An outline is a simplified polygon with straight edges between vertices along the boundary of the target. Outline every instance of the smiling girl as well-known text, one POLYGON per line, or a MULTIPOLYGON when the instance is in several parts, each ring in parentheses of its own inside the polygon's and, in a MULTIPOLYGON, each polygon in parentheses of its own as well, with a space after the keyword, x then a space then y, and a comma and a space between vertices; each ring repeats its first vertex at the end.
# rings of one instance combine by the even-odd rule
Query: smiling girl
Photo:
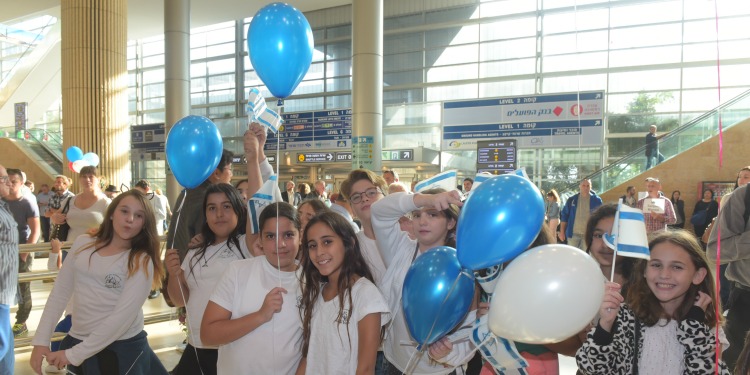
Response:
POLYGON ((104 220, 95 236, 82 235, 75 240, 60 272, 45 307, 37 332, 32 341, 34 347, 30 362, 33 370, 40 375, 42 360, 45 356, 49 364, 61 368, 67 365, 67 370, 77 374, 112 374, 129 372, 133 374, 167 374, 164 368, 148 345, 144 324, 142 306, 151 290, 159 288, 164 273, 159 256, 159 244, 155 223, 155 216, 151 205, 142 193, 132 190, 118 196, 107 209, 104 220), (71 298, 76 302, 72 306, 72 328, 61 344, 60 351, 50 352, 48 345, 56 323, 71 298))
POLYGON ((303 319, 303 359, 296 374, 372 374, 375 369, 377 351, 381 341, 381 327, 387 323, 390 314, 385 300, 375 285, 367 263, 360 250, 359 241, 350 224, 344 217, 334 212, 328 212, 311 218, 303 235, 303 249, 301 262, 303 277, 300 283, 304 290, 300 311, 303 319))
POLYGON ((300 346, 302 335, 302 326, 297 307, 298 301, 301 297, 298 267, 295 260, 300 247, 300 223, 296 209, 287 203, 275 203, 266 207, 260 214, 259 221, 261 244, 264 256, 232 262, 212 293, 203 316, 200 338, 204 345, 219 346, 217 374, 293 374, 297 368, 301 357, 300 346))
MULTIPOLYGON (((650 260, 639 261, 633 272, 626 300, 620 293, 620 284, 607 282, 605 295, 599 313, 600 318, 597 326, 588 334, 588 338, 576 355, 579 368, 588 374, 701 374, 714 373, 714 361, 717 348, 716 338, 712 330, 716 325, 715 304, 717 303, 713 279, 710 275, 706 257, 692 234, 682 231, 659 232, 650 242, 650 260)), ((719 374, 729 374, 724 362, 720 361, 719 374)))
POLYGON ((184 260, 180 263, 178 249, 169 249, 165 259, 170 279, 168 283, 169 293, 176 307, 187 305, 189 324, 188 344, 172 374, 177 375, 189 374, 204 375, 216 374, 218 347, 204 344, 200 339, 201 322, 210 296, 219 280, 232 261, 251 258, 245 235, 240 233, 247 223, 247 210, 237 190, 229 184, 221 183, 211 185, 207 188, 203 206, 204 220, 202 231, 203 245, 189 250, 184 260))

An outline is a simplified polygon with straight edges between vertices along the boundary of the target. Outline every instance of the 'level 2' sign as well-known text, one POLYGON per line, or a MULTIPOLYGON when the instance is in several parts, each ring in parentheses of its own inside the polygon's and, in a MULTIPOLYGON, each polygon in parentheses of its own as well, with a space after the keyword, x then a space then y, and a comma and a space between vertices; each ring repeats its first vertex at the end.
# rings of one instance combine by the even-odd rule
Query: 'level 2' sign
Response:
POLYGON ((396 150, 382 151, 382 160, 387 161, 412 161, 414 158, 413 149, 406 149, 402 150, 396 150))

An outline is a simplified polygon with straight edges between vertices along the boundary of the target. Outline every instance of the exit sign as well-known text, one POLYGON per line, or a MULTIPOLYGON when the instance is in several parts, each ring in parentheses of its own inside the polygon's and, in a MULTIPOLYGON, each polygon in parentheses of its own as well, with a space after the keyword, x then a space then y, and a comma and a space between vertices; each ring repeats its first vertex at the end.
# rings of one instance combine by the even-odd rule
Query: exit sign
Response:
POLYGON ((382 160, 387 161, 410 161, 414 160, 413 149, 406 149, 402 150, 396 150, 382 151, 382 160))

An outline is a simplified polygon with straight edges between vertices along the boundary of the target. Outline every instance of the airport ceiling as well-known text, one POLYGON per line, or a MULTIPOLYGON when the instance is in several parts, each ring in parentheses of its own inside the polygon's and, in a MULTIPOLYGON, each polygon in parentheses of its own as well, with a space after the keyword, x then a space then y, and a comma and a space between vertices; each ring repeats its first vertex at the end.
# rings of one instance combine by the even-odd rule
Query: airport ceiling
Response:
MULTIPOLYGON (((191 0, 191 27, 198 27, 251 16, 264 5, 275 2, 271 0, 191 0)), ((163 34, 164 2, 170 0, 128 0, 128 39, 133 40, 163 34)), ((24 1, 12 0, 0 0, 0 23, 7 24, 17 19, 32 15, 51 15, 59 18, 60 10, 60 0, 28 0, 24 1)), ((287 0, 286 2, 296 7, 302 11, 308 11, 333 7, 347 4, 351 4, 352 0, 287 0)))

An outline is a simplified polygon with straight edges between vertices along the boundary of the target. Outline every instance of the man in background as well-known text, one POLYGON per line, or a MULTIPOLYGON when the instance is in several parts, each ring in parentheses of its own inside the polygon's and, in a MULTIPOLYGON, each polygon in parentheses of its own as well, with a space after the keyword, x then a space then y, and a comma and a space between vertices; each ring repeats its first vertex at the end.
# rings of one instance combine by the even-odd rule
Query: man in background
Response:
MULTIPOLYGON (((18 274, 18 235, 17 226, 8 206, 4 201, 0 199, 0 374, 14 374, 14 340, 10 323, 10 306, 15 304, 18 274)), ((10 190, 9 177, 5 168, 0 164, 0 198, 8 197, 10 190)))
POLYGON ((562 241, 568 240, 567 244, 578 248, 585 251, 586 247, 584 236, 588 220, 591 212, 602 205, 602 199, 591 190, 591 180, 585 179, 579 183, 579 193, 569 198, 566 203, 561 213, 561 218, 559 238, 562 241))

